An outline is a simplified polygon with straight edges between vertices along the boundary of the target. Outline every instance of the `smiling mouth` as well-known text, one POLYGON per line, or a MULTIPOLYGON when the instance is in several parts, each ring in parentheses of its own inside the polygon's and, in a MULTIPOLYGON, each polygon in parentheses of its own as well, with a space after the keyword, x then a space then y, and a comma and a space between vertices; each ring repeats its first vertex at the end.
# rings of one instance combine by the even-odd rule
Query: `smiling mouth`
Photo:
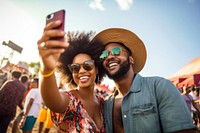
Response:
POLYGON ((79 80, 82 82, 85 82, 89 80, 89 76, 82 76, 80 78, 79 76, 79 80))
POLYGON ((109 65, 108 63, 108 68, 111 69, 117 66, 119 64, 117 63, 110 63, 109 65))
POLYGON ((107 67, 110 69, 114 69, 115 67, 119 65, 120 61, 111 61, 107 63, 107 67))

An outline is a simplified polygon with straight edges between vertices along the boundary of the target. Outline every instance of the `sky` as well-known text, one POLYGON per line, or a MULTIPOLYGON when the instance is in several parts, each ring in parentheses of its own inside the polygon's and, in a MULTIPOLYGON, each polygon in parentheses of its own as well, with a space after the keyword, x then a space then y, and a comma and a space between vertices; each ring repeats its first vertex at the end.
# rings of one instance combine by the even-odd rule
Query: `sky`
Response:
POLYGON ((43 29, 45 25, 45 18, 48 14, 61 9, 66 9, 66 16, 65 31, 84 31, 86 32, 93 31, 97 33, 105 29, 116 27, 129 29, 140 37, 146 46, 147 52, 147 59, 144 69, 139 73, 143 76, 159 76, 167 78, 174 74, 185 65, 196 58, 200 56, 200 0, 50 0, 34 0, 30 1, 24 0, 1 0, 0 9, 0 42, 7 42, 10 40, 23 48, 22 53, 14 52, 13 56, 10 54, 12 50, 8 47, 0 44, 0 57, 1 61, 5 57, 12 57, 10 61, 16 64, 20 61, 31 62, 35 62, 39 61, 39 57, 37 49, 37 40, 41 37, 43 29))

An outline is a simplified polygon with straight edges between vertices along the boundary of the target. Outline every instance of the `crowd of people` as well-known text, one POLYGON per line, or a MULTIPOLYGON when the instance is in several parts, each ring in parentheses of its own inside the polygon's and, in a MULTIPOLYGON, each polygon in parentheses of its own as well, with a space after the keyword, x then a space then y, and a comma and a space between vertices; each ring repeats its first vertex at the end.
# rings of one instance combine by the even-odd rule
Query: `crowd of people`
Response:
POLYGON ((186 86, 180 87, 178 88, 184 100, 185 101, 188 108, 191 114, 192 119, 193 117, 193 122, 199 129, 200 125, 200 102, 199 87, 198 87, 194 85, 192 86, 186 86))
MULTIPOLYGON (((20 132, 27 133, 33 132, 32 131, 34 127, 38 130, 38 133, 47 133, 51 131, 50 129, 52 128, 54 124, 51 117, 50 110, 45 104, 42 100, 41 97, 40 92, 38 88, 39 78, 34 76, 29 76, 28 74, 24 74, 18 70, 13 70, 10 75, 12 75, 10 79, 6 77, 4 82, 2 83, 0 91, 0 106, 1 110, 0 117, 0 132, 4 132, 8 131, 8 126, 10 126, 9 129, 12 133, 16 133, 20 132), (38 122, 37 127, 34 126, 36 126, 36 122, 38 122), (15 102, 12 101, 14 100, 15 102)), ((105 98, 109 95, 104 91, 96 88, 94 90, 96 94, 100 95, 100 97, 105 98)), ((66 89, 65 85, 61 83, 59 83, 59 91, 63 93, 66 89)), ((58 131, 56 132, 60 133, 58 129, 54 129, 53 131, 58 131)))
MULTIPOLYGON (((21 130, 22 132, 27 133, 31 132, 34 126, 39 115, 44 118, 46 114, 40 114, 42 104, 42 100, 39 89, 38 88, 39 78, 32 76, 23 73, 18 70, 14 70, 12 71, 11 72, 11 78, 6 78, 6 79, 2 84, 0 87, 0 133, 4 133, 8 130, 8 126, 12 126, 10 128, 12 132, 12 133, 16 133, 21 130)), ((47 127, 49 130, 45 131, 45 133, 48 133, 53 124, 52 125, 47 127)), ((41 125, 39 128, 38 126, 38 130, 42 131, 39 133, 43 133, 42 132, 43 129, 40 130, 41 125)), ((40 119, 38 119, 38 123, 40 123, 40 119)), ((51 116, 50 119, 48 122, 51 121, 51 116)), ((44 124, 46 124, 45 120, 44 122, 43 120, 44 124)))
POLYGON ((168 80, 162 77, 155 76, 153 77, 144 77, 138 73, 143 69, 147 58, 147 53, 145 45, 141 39, 133 32, 127 29, 121 28, 112 28, 106 29, 93 36, 92 32, 87 33, 83 32, 79 32, 74 34, 67 34, 63 31, 54 29, 61 25, 61 21, 56 21, 48 24, 44 29, 43 35, 38 41, 38 50, 40 57, 40 63, 41 65, 39 78, 22 78, 21 72, 15 71, 12 72, 12 80, 7 81, 1 86, 0 93, 0 132, 5 133, 10 122, 14 119, 13 133, 19 127, 25 133, 31 133, 37 119, 39 123, 38 132, 43 131, 48 132, 54 123, 59 131, 69 133, 73 132, 98 133, 146 133, 150 132, 155 133, 169 132, 184 133, 196 133, 199 113, 198 98, 193 97, 198 95, 191 91, 195 95, 190 95, 189 87, 185 87, 182 95, 174 85, 168 80), (116 89, 111 94, 107 95, 95 90, 95 85, 100 83, 106 75, 115 82, 116 89), (66 91, 61 91, 58 81, 62 79, 62 83, 68 84, 69 89, 66 91), (51 118, 53 123, 48 124, 44 126, 45 118, 51 118), (16 111, 17 105, 23 111, 16 115, 16 111), (60 73, 62 77, 56 78, 56 72, 60 73), (55 38, 66 38, 64 42, 55 38), (26 84, 29 80, 29 85, 26 84), (29 86, 32 89, 28 90, 29 86))

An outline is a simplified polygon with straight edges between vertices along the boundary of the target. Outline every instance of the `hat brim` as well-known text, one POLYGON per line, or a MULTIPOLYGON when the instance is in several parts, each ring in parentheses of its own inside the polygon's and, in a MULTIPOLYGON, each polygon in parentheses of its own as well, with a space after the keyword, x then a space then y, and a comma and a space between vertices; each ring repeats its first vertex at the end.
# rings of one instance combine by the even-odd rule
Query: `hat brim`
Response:
POLYGON ((141 39, 134 33, 128 30, 120 28, 111 28, 104 30, 99 33, 94 37, 92 41, 96 41, 101 44, 104 45, 108 44, 110 42, 118 42, 122 43, 128 48, 129 48, 132 53, 133 59, 134 57, 134 61, 133 68, 134 72, 140 72, 143 68, 145 64, 147 56, 147 54, 145 46, 141 39))

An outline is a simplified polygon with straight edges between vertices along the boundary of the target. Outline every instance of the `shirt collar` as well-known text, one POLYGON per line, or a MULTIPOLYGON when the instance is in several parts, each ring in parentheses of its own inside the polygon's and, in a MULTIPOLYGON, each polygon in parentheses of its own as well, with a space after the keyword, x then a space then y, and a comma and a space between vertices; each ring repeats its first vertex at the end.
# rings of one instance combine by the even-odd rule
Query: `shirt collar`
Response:
POLYGON ((141 87, 140 89, 141 84, 140 86, 142 77, 140 74, 136 74, 133 81, 131 86, 130 91, 131 92, 135 93, 141 91, 141 87))
MULTIPOLYGON (((137 73, 136 75, 135 73, 135 76, 131 85, 131 87, 128 93, 131 92, 135 93, 141 91, 140 84, 141 84, 142 76, 141 75, 137 73)), ((112 97, 116 97, 118 94, 119 93, 117 89, 116 88, 111 96, 112 97)))

